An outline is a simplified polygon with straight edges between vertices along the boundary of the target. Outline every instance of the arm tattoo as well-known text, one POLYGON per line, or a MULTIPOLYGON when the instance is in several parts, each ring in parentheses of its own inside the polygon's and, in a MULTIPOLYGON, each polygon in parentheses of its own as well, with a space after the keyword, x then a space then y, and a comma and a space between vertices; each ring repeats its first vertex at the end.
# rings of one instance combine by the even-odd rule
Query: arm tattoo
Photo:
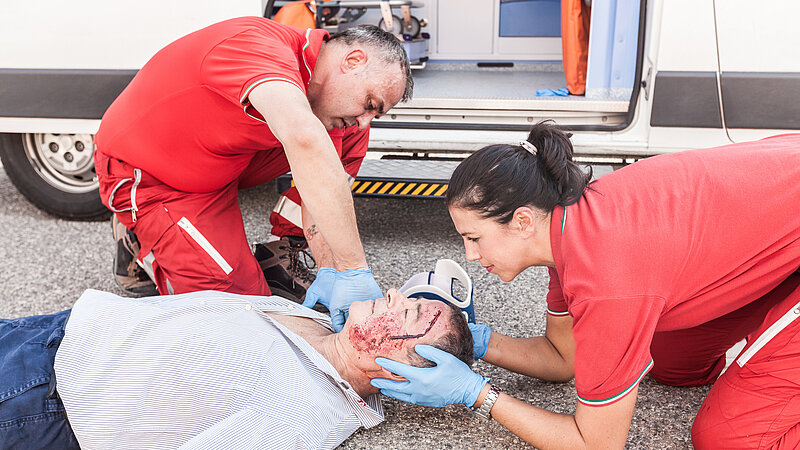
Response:
POLYGON ((319 232, 315 224, 305 230, 305 234, 306 238, 308 241, 312 240, 314 236, 318 234, 319 232))

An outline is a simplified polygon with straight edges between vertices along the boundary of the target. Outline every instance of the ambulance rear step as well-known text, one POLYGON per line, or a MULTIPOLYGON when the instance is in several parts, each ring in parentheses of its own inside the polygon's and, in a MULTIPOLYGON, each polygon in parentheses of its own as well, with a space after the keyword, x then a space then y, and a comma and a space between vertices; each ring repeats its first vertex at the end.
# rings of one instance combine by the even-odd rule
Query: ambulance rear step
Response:
MULTIPOLYGON (((365 159, 351 188, 354 196, 363 197, 409 198, 444 198, 447 189, 450 176, 461 160, 431 159, 393 159, 365 159)), ((591 164, 594 179, 613 171, 616 166, 608 164, 591 164)), ((290 173, 277 178, 277 186, 278 192, 283 192, 294 184, 290 173)))
MULTIPOLYGON (((365 197, 418 198, 443 198, 447 189, 450 176, 461 160, 409 159, 365 159, 351 188, 354 196, 365 197)), ((277 188, 280 193, 293 185, 290 173, 277 178, 277 188)))

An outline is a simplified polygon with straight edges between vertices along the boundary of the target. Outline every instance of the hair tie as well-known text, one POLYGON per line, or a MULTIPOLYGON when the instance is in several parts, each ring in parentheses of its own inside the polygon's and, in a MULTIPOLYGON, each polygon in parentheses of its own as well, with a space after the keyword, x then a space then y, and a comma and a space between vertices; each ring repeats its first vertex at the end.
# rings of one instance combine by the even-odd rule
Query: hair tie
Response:
POLYGON ((528 152, 533 155, 536 156, 537 152, 537 148, 531 143, 529 141, 525 140, 526 141, 521 141, 519 145, 528 152))

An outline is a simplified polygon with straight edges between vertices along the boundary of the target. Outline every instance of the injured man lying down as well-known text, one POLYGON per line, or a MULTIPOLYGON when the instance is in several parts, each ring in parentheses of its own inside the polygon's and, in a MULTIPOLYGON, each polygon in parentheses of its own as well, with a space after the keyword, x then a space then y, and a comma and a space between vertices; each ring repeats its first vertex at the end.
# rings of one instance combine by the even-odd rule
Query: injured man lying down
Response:
POLYGON ((472 339, 465 318, 457 307, 437 300, 409 299, 393 288, 387 298, 353 303, 342 333, 332 333, 329 317, 282 298, 239 295, 208 291, 170 296, 133 299, 93 290, 86 291, 70 310, 61 313, 0 321, 0 441, 3 448, 136 448, 331 448, 340 444, 361 426, 369 428, 380 423, 384 417, 377 390, 368 382, 375 377, 399 379, 373 362, 377 355, 420 366, 432 364, 413 352, 415 344, 430 344, 472 364, 472 339))

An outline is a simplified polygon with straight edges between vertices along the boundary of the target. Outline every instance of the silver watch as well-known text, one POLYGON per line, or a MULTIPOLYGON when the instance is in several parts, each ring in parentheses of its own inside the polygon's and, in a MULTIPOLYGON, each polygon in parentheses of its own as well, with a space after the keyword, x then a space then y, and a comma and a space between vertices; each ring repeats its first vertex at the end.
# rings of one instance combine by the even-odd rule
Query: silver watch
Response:
POLYGON ((491 420, 491 410, 494 404, 498 398, 501 391, 497 386, 490 384, 490 388, 483 401, 479 408, 475 410, 476 413, 487 420, 491 420))

